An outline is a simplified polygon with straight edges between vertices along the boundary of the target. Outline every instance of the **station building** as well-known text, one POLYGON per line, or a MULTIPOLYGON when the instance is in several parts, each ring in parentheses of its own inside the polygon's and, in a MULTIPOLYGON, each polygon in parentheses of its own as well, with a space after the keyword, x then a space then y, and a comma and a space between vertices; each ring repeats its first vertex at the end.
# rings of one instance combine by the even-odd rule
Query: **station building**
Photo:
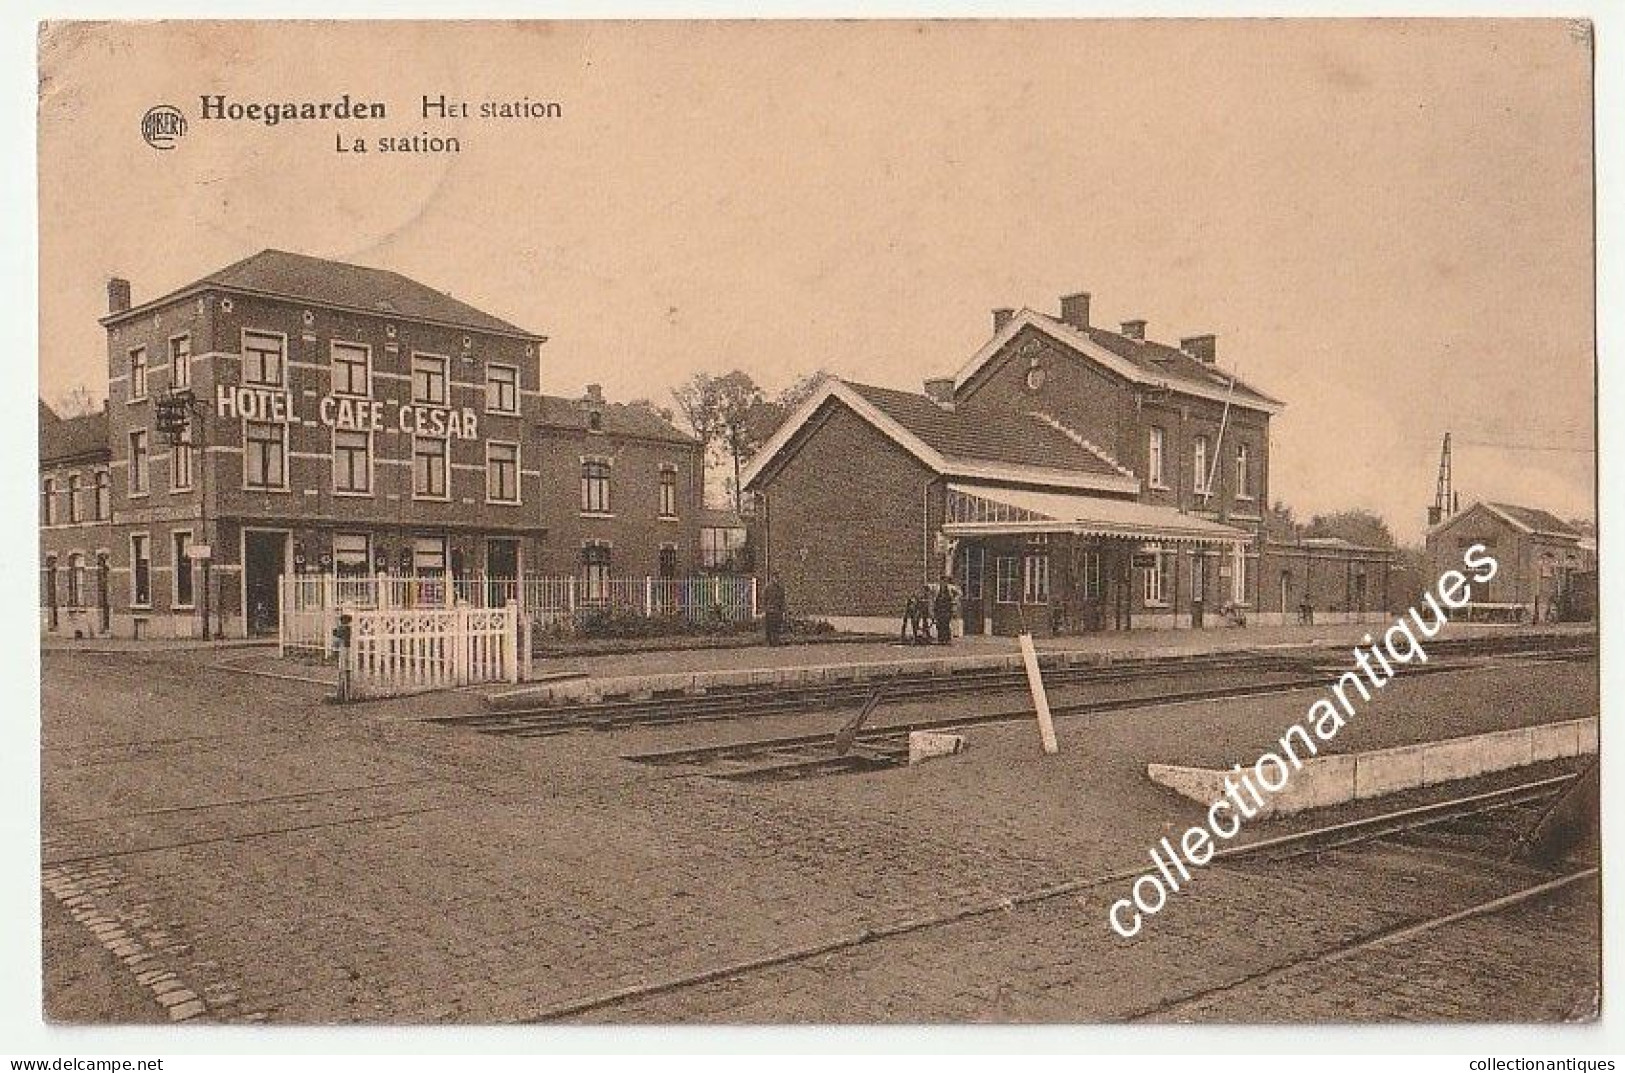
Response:
POLYGON ((679 576, 699 565, 702 459, 699 444, 648 407, 608 403, 596 385, 574 398, 542 394, 541 348, 546 339, 393 272, 267 249, 159 298, 133 305, 127 280, 108 284, 108 409, 95 419, 52 423, 42 406, 42 532, 46 629, 127 636, 190 636, 200 633, 205 614, 219 636, 242 636, 276 631, 279 575, 306 572, 508 578, 524 575, 679 576), (90 589, 71 586, 79 562, 104 575, 93 614, 76 614, 90 589), (52 600, 73 615, 47 613, 52 600))
POLYGON ((1220 367, 1214 335, 1191 336, 1174 347, 1151 341, 1141 319, 1110 330, 1091 323, 1089 294, 1063 296, 1058 317, 1030 310, 994 310, 992 337, 951 377, 928 380, 922 394, 828 379, 757 454, 745 477, 757 501, 761 569, 782 579, 797 614, 819 615, 848 628, 895 629, 909 593, 949 572, 962 590, 964 627, 970 633, 1070 633, 1113 629, 1205 627, 1228 622, 1292 623, 1309 605, 1318 621, 1378 620, 1387 606, 1391 552, 1332 541, 1270 540, 1264 523, 1270 490, 1270 419, 1284 404, 1220 367))
POLYGON ((1586 621, 1596 617, 1597 569, 1595 543, 1579 530, 1545 510, 1504 503, 1479 501, 1430 527, 1425 542, 1434 577, 1448 569, 1460 569, 1463 552, 1474 544, 1482 544, 1500 565, 1495 577, 1487 583, 1474 583, 1473 602, 1479 612, 1505 611, 1527 622, 1586 621))

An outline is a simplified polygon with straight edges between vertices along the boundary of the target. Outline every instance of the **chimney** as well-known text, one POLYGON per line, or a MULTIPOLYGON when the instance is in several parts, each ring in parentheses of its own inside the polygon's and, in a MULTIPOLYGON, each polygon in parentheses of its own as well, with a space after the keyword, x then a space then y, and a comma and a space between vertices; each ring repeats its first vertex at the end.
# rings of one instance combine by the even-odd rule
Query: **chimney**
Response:
POLYGON ((583 400, 592 403, 602 405, 604 400, 601 384, 595 383, 591 383, 586 386, 586 393, 583 400))
POLYGON ((955 382, 953 378, 933 378, 924 381, 924 393, 940 407, 946 410, 953 410, 955 405, 954 391, 955 387, 955 382))
POLYGON ((1148 321, 1142 319, 1126 320, 1121 323, 1120 334, 1127 338, 1144 341, 1148 321))
POLYGON ((1216 361, 1216 336, 1211 334, 1182 338, 1180 342, 1180 349, 1192 357, 1197 359, 1206 364, 1213 365, 1216 361))
POLYGON ((1002 330, 1006 325, 1014 316, 1014 310, 1010 308, 997 308, 992 311, 993 323, 993 329, 995 334, 1002 330))
POLYGON ((118 314, 126 311, 131 307, 132 299, 131 283, 125 278, 110 278, 107 285, 108 309, 109 314, 118 314))
POLYGON ((1060 318, 1064 323, 1081 330, 1087 330, 1089 326, 1089 319, 1091 295, 1085 291, 1061 297, 1060 302, 1061 311, 1060 318))

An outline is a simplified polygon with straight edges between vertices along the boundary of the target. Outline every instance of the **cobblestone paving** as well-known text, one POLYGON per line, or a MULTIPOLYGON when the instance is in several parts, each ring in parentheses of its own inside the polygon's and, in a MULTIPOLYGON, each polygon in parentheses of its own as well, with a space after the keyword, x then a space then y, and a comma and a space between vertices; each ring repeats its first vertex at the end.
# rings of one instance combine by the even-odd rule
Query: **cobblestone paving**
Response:
MULTIPOLYGON (((513 740, 418 724, 411 715, 469 709, 469 697, 438 697, 343 709, 322 704, 318 686, 233 675, 197 658, 49 653, 44 660, 43 840, 47 897, 64 912, 46 914, 46 1008, 63 1019, 133 1019, 132 1007, 161 1018, 298 1022, 524 1020, 605 992, 694 974, 1144 861, 1144 846, 1190 822, 1193 808, 1148 784, 1142 766, 1191 739, 1241 755, 1279 731, 1282 709, 1260 703, 1139 711, 1062 723, 1063 754, 1039 760, 1030 726, 1008 725, 978 731, 965 758, 906 770, 762 787, 683 777, 619 759, 622 752, 705 740, 717 727, 513 740), (88 930, 127 982, 104 1011, 59 999, 86 967, 88 930)), ((785 981, 759 990, 768 973, 670 993, 681 1005, 606 1007, 594 1019, 1097 1020, 1141 1013, 1220 966, 1236 973, 1416 909, 1478 892, 1477 879, 1442 882, 1406 901, 1387 880, 1351 890, 1213 869, 1138 942, 1120 943, 1103 928, 1101 892, 854 948, 874 964, 856 967, 844 953, 785 967, 785 981), (1355 907, 1347 917, 1325 909, 1333 892, 1355 907)), ((1426 695, 1395 684, 1388 733, 1404 737, 1483 721, 1569 718, 1596 691, 1592 668, 1545 666, 1491 672, 1426 695)))

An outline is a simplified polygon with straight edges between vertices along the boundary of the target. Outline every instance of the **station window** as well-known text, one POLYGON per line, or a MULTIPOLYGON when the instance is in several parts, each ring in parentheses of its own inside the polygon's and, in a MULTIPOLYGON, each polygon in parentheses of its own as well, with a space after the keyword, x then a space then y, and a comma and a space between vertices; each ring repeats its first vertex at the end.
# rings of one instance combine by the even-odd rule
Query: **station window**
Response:
POLYGON ((150 539, 147 534, 132 534, 130 538, 132 573, 132 606, 150 608, 152 595, 151 582, 151 558, 150 539))
POLYGON ((366 534, 338 533, 333 538, 333 560, 335 575, 342 577, 358 577, 368 575, 371 569, 370 537, 366 534))
POLYGON ((519 412, 519 371, 517 367, 497 364, 487 364, 487 410, 491 412, 512 414, 519 412))
POLYGON ((245 487, 255 489, 285 489, 288 483, 287 460, 287 426, 279 423, 259 422, 245 422, 245 487))
POLYGON ((608 599, 610 586, 611 548, 607 543, 591 542, 582 547, 582 574, 585 585, 585 597, 588 601, 601 602, 608 599))
POLYGON ((1241 498, 1252 498, 1252 493, 1250 479, 1250 452, 1248 444, 1242 443, 1237 445, 1236 462, 1236 497, 1241 498))
POLYGON ((82 482, 81 476, 77 473, 69 476, 68 487, 66 502, 67 510, 67 522, 72 523, 79 523, 82 519, 82 506, 81 502, 82 482))
POLYGON ((43 525, 52 525, 56 523, 57 515, 57 490, 56 481, 52 478, 45 478, 41 487, 41 520, 43 525))
POLYGON ((1148 482, 1152 488, 1166 488, 1165 479, 1164 452, 1164 429, 1152 426, 1149 430, 1147 464, 1148 482))
POLYGON ((968 545, 963 548, 961 584, 964 600, 978 602, 982 599, 985 564, 985 548, 979 545, 968 545))
POLYGON ((189 553, 192 534, 188 531, 178 531, 173 534, 173 543, 174 607, 191 607, 194 601, 193 566, 189 553))
POLYGON ((69 555, 67 570, 67 607, 83 607, 85 590, 85 564, 83 554, 75 552, 69 555))
POLYGON ((130 372, 130 397, 132 401, 144 399, 148 396, 148 359, 146 347, 136 347, 129 352, 130 372))
POLYGON ((1100 599, 1103 594, 1103 579, 1100 552, 1086 551, 1080 554, 1079 563, 1079 583, 1084 597, 1090 599, 1100 599))
POLYGON ((659 476, 659 516, 663 518, 674 518, 678 517, 677 494, 677 472, 674 466, 662 465, 659 476))
POLYGON ((370 376, 371 352, 369 347, 359 344, 335 341, 331 345, 332 376, 331 394, 352 397, 367 397, 371 395, 370 376))
POLYGON ((443 499, 448 497, 448 454, 449 442, 446 438, 415 436, 413 450, 414 496, 419 498, 443 499))
POLYGON ((1209 476, 1208 472, 1209 464, 1208 454, 1209 448, 1207 436, 1197 436, 1194 441, 1193 456, 1193 491, 1199 495, 1207 495, 1209 491, 1209 476))
POLYGON ((171 450, 171 491, 189 491, 193 485, 193 469, 194 453, 191 444, 182 442, 174 445, 171 450))
POLYGON ((582 490, 581 507, 583 513, 600 514, 610 512, 611 506, 610 490, 611 464, 603 459, 587 459, 582 462, 581 477, 582 490))
POLYGON ((1028 553, 1022 559, 1023 603, 1047 603, 1050 596, 1050 559, 1048 553, 1028 553))
POLYGON ((664 579, 676 578, 677 572, 678 554, 677 547, 673 544, 664 544, 659 548, 658 567, 659 576, 664 579))
POLYGON ((1146 548, 1147 553, 1155 557, 1155 564, 1142 569, 1143 588, 1143 602, 1148 606, 1165 606, 1172 593, 1173 554, 1158 547, 1146 548))
POLYGON ((129 433, 129 477, 130 495, 146 495, 149 488, 149 468, 150 458, 148 434, 147 430, 135 430, 129 433))
POLYGON ((998 556, 995 560, 995 601, 1001 604, 1015 604, 1019 602, 1021 591, 1021 558, 1014 556, 998 556))
POLYGON ((261 386, 280 387, 284 385, 285 369, 285 339, 282 335, 245 329, 242 338, 242 379, 245 384, 261 386))
POLYGON ((93 496, 93 519, 99 521, 110 520, 110 474, 105 471, 99 471, 95 474, 93 496))
POLYGON ((189 335, 180 335, 169 340, 169 351, 171 386, 177 390, 189 389, 191 385, 191 341, 189 335))
POLYGON ((518 503, 520 499, 519 484, 519 444, 487 441, 487 500, 497 503, 518 503))
POLYGON ((1239 605, 1247 603, 1248 583, 1248 560, 1245 550, 1242 546, 1237 545, 1232 554, 1232 591, 1231 598, 1232 602, 1239 605))
POLYGON ((371 432, 335 429, 333 433, 332 457, 334 492, 349 494, 369 494, 371 490, 372 471, 371 458, 371 432))
POLYGON ((412 395, 413 403, 444 406, 448 401, 448 387, 447 358, 441 356, 414 354, 412 360, 412 395))

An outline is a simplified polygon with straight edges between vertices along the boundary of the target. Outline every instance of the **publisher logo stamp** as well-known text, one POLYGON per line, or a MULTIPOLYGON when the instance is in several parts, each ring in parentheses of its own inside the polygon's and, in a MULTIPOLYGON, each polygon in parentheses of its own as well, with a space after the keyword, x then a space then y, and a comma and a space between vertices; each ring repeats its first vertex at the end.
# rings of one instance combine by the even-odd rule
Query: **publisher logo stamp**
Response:
POLYGON ((187 124, 184 115, 173 105, 161 104, 149 108, 142 118, 141 125, 143 139, 152 147, 159 150, 171 150, 177 141, 186 134, 187 124))

